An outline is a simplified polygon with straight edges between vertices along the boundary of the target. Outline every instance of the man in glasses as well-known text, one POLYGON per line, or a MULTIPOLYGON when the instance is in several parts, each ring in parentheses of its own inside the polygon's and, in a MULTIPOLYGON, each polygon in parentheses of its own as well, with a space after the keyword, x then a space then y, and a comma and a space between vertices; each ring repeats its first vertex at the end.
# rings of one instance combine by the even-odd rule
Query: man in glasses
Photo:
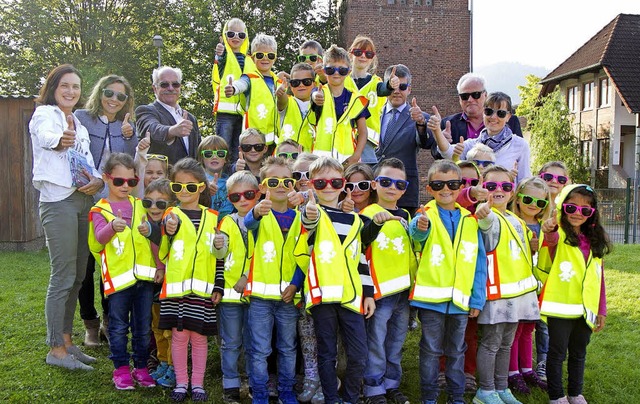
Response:
POLYGON ((149 131, 151 138, 151 145, 147 153, 164 155, 168 157, 169 164, 174 164, 179 160, 185 157, 196 158, 196 150, 200 142, 201 137, 196 119, 193 115, 182 109, 178 103, 180 98, 182 82, 182 71, 178 68, 163 66, 158 69, 154 69, 152 76, 153 89, 156 97, 154 103, 139 106, 136 110, 137 121, 136 125, 138 133, 142 140, 149 131))

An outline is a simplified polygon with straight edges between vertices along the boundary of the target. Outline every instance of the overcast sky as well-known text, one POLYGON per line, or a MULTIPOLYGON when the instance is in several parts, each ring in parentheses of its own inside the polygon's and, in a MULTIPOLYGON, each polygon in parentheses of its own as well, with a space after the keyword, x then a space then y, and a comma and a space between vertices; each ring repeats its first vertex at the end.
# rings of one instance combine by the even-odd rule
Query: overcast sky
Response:
POLYGON ((635 0, 473 0, 474 62, 475 68, 499 62, 517 62, 527 65, 544 67, 550 70, 555 68, 620 13, 640 14, 640 1, 635 0))

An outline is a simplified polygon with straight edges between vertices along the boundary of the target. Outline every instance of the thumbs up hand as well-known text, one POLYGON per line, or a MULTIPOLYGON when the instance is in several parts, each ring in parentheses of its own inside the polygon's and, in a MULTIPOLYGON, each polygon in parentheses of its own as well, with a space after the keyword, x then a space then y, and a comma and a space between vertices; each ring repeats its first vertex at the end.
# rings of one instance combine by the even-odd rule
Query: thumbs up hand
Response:
POLYGON ((423 126, 426 124, 426 120, 421 109, 418 105, 415 97, 413 97, 412 100, 411 104, 410 113, 411 119, 419 125, 423 126))
POLYGON ((429 221, 428 217, 424 214, 420 214, 422 215, 417 216, 417 222, 416 226, 418 230, 422 232, 426 232, 428 230, 429 226, 429 221))
POLYGON ((193 122, 190 120, 187 112, 183 110, 183 118, 181 121, 170 127, 169 131, 169 135, 176 137, 188 137, 193 129, 193 122))
POLYGON ((399 79, 396 75, 396 67, 395 65, 392 69, 388 82, 390 87, 394 90, 398 90, 400 84, 400 80, 399 79))
POLYGON ((352 192, 350 189, 346 189, 346 196, 341 203, 341 208, 344 213, 350 213, 354 211, 355 207, 355 203, 352 198, 352 192))
MULTIPOLYGON (((465 140, 463 136, 460 136, 459 141, 459 142, 455 144, 452 159, 454 161, 458 161, 464 150, 464 140, 465 140)), ((446 123, 450 125, 449 121, 446 123)))
POLYGON ((223 43, 223 39, 221 35, 220 40, 220 42, 216 45, 215 52, 217 56, 222 56, 225 50, 225 46, 223 43))
POLYGON ((442 133, 446 140, 450 143, 452 142, 451 126, 451 122, 446 120, 444 132, 443 130, 442 133))
POLYGON ((224 240, 225 238, 221 231, 216 227, 215 230, 214 243, 214 247, 218 250, 220 250, 224 248, 224 240))
POLYGON ((62 137, 60 139, 58 144, 55 149, 57 150, 61 150, 65 148, 74 147, 76 135, 74 119, 72 115, 67 115, 66 119, 68 127, 67 129, 63 131, 62 137))
POLYGON ((433 112, 429 119, 427 123, 427 127, 438 136, 441 132, 441 127, 440 129, 441 121, 441 117, 439 112, 436 106, 432 106, 432 112, 433 112))
POLYGON ((518 161, 516 160, 513 165, 511 170, 510 171, 511 174, 515 181, 518 175, 518 161))
POLYGON ((493 195, 489 194, 486 202, 480 204, 477 209, 476 212, 476 217, 479 219, 483 219, 487 217, 488 217, 491 212, 491 209, 493 205, 493 195))
POLYGON ((275 94, 277 98, 278 97, 282 97, 286 95, 288 87, 288 81, 286 78, 279 87, 278 85, 278 87, 275 94))
POLYGON ((321 107, 324 103, 324 98, 323 87, 321 84, 317 90, 318 91, 313 92, 311 97, 313 103, 321 107))
POLYGON ((471 187, 469 192, 471 197, 472 198, 477 201, 485 201, 487 200, 489 195, 489 191, 485 188, 482 185, 482 178, 480 178, 477 185, 472 187, 471 187))
POLYGON ((246 168, 246 162, 244 158, 243 152, 240 150, 238 154, 238 159, 236 162, 236 172, 245 170, 246 168))
POLYGON ((557 219, 557 211, 558 210, 554 209, 551 214, 550 218, 544 221, 541 227, 541 231, 544 233, 551 233, 556 231, 558 226, 557 219))
POLYGON ((149 223, 148 222, 146 214, 137 228, 138 232, 145 237, 149 236, 151 232, 149 223))
POLYGON ((121 210, 119 210, 118 209, 116 218, 111 222, 112 229, 117 233, 124 231, 127 226, 127 222, 123 219, 121 210))
POLYGON ((534 231, 532 237, 532 238, 530 241, 530 246, 532 253, 536 253, 539 249, 539 240, 536 233, 534 231))
POLYGON ((176 233, 179 221, 179 218, 172 212, 170 212, 165 221, 165 231, 167 235, 172 236, 176 233))
POLYGON ((271 191, 267 190, 265 196, 265 198, 257 204, 254 208, 254 217, 259 218, 268 215, 272 208, 272 202, 270 199, 270 192, 271 191))
POLYGON ((211 182, 209 182, 208 186, 210 194, 212 197, 217 194, 219 188, 218 187, 219 174, 215 172, 214 177, 211 182))
POLYGON ((305 207, 305 214, 307 218, 308 219, 312 222, 314 222, 318 219, 319 215, 319 213, 317 205, 315 199, 315 197, 312 190, 308 190, 308 199, 309 199, 305 207))
POLYGON ((151 135, 149 131, 147 131, 146 136, 138 142, 137 149, 139 152, 143 152, 147 150, 150 147, 151 143, 151 135))
POLYGON ((124 118, 123 123, 121 127, 121 131, 124 138, 130 138, 134 135, 133 127, 129 121, 130 119, 130 113, 127 113, 124 118))
POLYGON ((235 89, 233 86, 233 77, 229 75, 227 84, 224 88, 224 92, 226 97, 230 97, 234 95, 235 93, 235 89))
POLYGON ((303 194, 296 191, 292 183, 291 183, 288 188, 288 192, 287 196, 289 205, 295 207, 300 205, 304 203, 304 199, 303 194))
POLYGON ((320 59, 314 67, 314 71, 315 73, 319 78, 320 83, 327 83, 328 80, 326 74, 324 70, 324 67, 321 60, 320 59))

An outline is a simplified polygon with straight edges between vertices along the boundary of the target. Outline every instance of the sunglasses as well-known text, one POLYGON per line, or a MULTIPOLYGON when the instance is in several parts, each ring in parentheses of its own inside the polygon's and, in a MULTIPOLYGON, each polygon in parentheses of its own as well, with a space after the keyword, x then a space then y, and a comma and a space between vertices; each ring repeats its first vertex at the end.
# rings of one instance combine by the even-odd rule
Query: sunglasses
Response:
POLYGON ((159 82, 159 86, 164 89, 169 88, 167 87, 171 86, 175 89, 182 87, 180 82, 171 82, 171 83, 162 81, 164 82, 159 82))
POLYGON ((137 176, 133 178, 112 177, 110 174, 105 173, 106 177, 112 180, 113 185, 117 187, 123 186, 126 182, 129 187, 134 187, 138 184, 139 180, 137 176))
POLYGON ((504 118, 507 116, 508 112, 507 110, 499 110, 501 109, 496 110, 486 107, 488 108, 484 108, 484 115, 488 117, 489 117, 493 116, 494 112, 499 118, 504 118))
POLYGON ((252 148, 253 149, 257 152, 261 152, 265 150, 266 145, 264 143, 261 143, 257 144, 244 144, 240 145, 241 150, 246 153, 250 152, 252 148))
POLYGON ((289 80, 289 84, 293 87, 295 88, 300 86, 301 84, 308 87, 312 85, 314 81, 312 78, 306 78, 302 79, 293 79, 289 80))
POLYGON ((237 36, 240 39, 245 39, 247 35, 245 32, 238 32, 232 31, 228 31, 227 30, 226 35, 229 38, 233 38, 237 36))
POLYGON ((331 179, 312 179, 311 182, 316 190, 321 190, 325 189, 329 185, 334 189, 341 189, 344 187, 346 180, 345 178, 335 178, 331 179))
POLYGON ((400 83, 398 87, 398 90, 402 91, 406 91, 409 87, 409 84, 407 83, 400 83))
POLYGON ((403 191, 407 189, 409 182, 405 180, 402 180, 398 179, 398 180, 387 177, 379 176, 375 178, 375 180, 380 186, 384 188, 388 188, 393 184, 394 184, 397 190, 403 191))
POLYGON ((327 75, 332 75, 338 72, 340 76, 346 76, 348 75, 350 70, 349 67, 345 67, 341 66, 341 67, 326 66, 325 65, 324 70, 327 75))
POLYGON ((168 162, 168 158, 166 155, 156 154, 147 154, 146 156, 147 160, 157 160, 164 161, 168 162))
POLYGON ((187 192, 193 194, 197 192, 200 187, 205 185, 205 183, 204 182, 196 183, 184 183, 170 182, 170 187, 172 191, 173 192, 177 194, 181 192, 186 189, 187 192))
POLYGON ((350 51, 354 56, 359 57, 363 55, 364 54, 367 59, 372 59, 374 58, 376 54, 374 51, 359 49, 354 49, 350 51))
POLYGON ((228 151, 226 150, 201 150, 201 155, 205 158, 209 159, 215 156, 219 158, 226 158, 228 151))
POLYGON ((499 186, 504 192, 509 192, 513 191, 514 183, 510 182, 484 182, 482 186, 490 192, 494 192, 499 186))
POLYGON ((446 181, 436 180, 434 181, 429 181, 429 183, 428 184, 433 191, 439 191, 443 189, 444 189, 445 184, 450 190, 459 190, 462 185, 463 181, 461 180, 452 180, 446 181))
POLYGON ((530 205, 534 203, 535 203, 536 207, 540 209, 544 209, 547 205, 548 201, 544 199, 539 199, 525 194, 519 193, 517 196, 521 198, 523 203, 526 205, 530 205))
POLYGON ((276 154, 278 155, 276 156, 281 157, 287 159, 292 159, 294 160, 298 158, 299 152, 280 152, 276 154))
POLYGON ((362 191, 366 191, 370 189, 370 181, 360 181, 358 182, 347 182, 345 185, 345 190, 348 190, 353 191, 357 188, 362 191))
POLYGON ((262 52, 258 52, 254 54, 254 55, 257 60, 261 60, 265 58, 266 57, 270 60, 275 60, 277 55, 275 54, 277 53, 270 52, 266 53, 262 52))
POLYGON ((168 201, 162 200, 156 200, 148 199, 144 198, 146 199, 142 199, 142 206, 146 209, 148 209, 155 205, 158 209, 164 210, 168 207, 169 203, 168 201))
POLYGON ((303 63, 307 61, 310 61, 315 63, 319 58, 320 56, 318 55, 313 54, 309 55, 298 55, 297 57, 297 61, 301 63, 303 63))
POLYGON ((462 177, 461 181, 466 184, 464 185, 466 186, 477 186, 479 182, 479 179, 462 177))
POLYGON ((309 180, 309 171, 293 171, 292 173, 292 177, 297 181, 305 180, 309 180))
POLYGON ((476 166, 484 168, 495 164, 495 162, 494 161, 486 160, 473 160, 473 161, 476 165, 476 166))
POLYGON ((102 93, 105 98, 111 98, 115 95, 118 101, 123 102, 127 100, 129 96, 123 93, 119 92, 109 89, 104 89, 103 88, 102 93))
POLYGON ((581 215, 587 218, 592 216, 596 209, 591 207, 581 206, 580 206, 573 204, 568 203, 564 203, 563 206, 564 212, 567 214, 573 214, 579 211, 581 215))
POLYGON ((545 172, 544 172, 540 174, 540 178, 547 182, 552 182, 550 181, 555 180, 560 184, 566 184, 568 181, 568 177, 561 175, 555 175, 551 173, 545 172))
POLYGON ((230 202, 235 203, 239 202, 241 198, 242 197, 243 197, 247 200, 254 200, 257 194, 257 190, 246 190, 248 191, 238 193, 234 193, 228 194, 228 198, 230 202))
POLYGON ((471 97, 476 100, 480 98, 484 92, 484 89, 483 91, 479 91, 467 93, 460 93, 459 96, 463 101, 466 101, 471 97))
POLYGON ((292 178, 280 178, 271 177, 267 178, 262 181, 262 185, 266 185, 269 188, 276 188, 282 184, 284 188, 288 188, 295 185, 296 181, 292 178))

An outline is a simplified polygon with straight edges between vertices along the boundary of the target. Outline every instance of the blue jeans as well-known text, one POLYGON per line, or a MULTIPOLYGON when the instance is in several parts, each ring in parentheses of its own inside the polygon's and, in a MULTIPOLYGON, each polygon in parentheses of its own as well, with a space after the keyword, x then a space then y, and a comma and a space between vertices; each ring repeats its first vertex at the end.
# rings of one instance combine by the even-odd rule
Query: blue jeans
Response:
POLYGON ((420 371, 422 400, 437 400, 439 393, 438 380, 439 368, 439 359, 443 354, 447 357, 445 371, 448 395, 454 400, 463 400, 465 384, 464 363, 464 356, 466 349, 464 338, 468 316, 464 314, 446 314, 426 309, 417 309, 422 328, 422 334, 420 342, 420 371))
POLYGON ((221 350, 221 367, 223 375, 223 389, 234 388, 239 388, 241 383, 238 367, 238 361, 242 348, 244 348, 245 354, 245 362, 247 375, 251 378, 251 365, 252 361, 250 337, 248 318, 249 305, 244 304, 226 303, 222 303, 217 306, 219 318, 219 329, 221 341, 220 352, 221 350))
POLYGON ((297 328, 298 310, 294 304, 281 301, 252 298, 249 307, 249 319, 253 361, 251 374, 249 375, 254 399, 260 400, 269 399, 267 384, 269 377, 268 373, 267 360, 272 351, 271 345, 273 328, 275 322, 276 334, 276 348, 278 352, 278 390, 283 393, 292 391, 295 379, 297 328))
POLYGON ((357 403, 360 397, 360 388, 363 378, 368 353, 367 346, 367 337, 363 315, 342 307, 339 303, 332 304, 321 304, 311 308, 318 346, 318 369, 326 403, 334 403, 340 401, 337 390, 336 364, 337 360, 337 334, 339 325, 347 358, 346 370, 343 382, 343 402, 357 403))
POLYGON ((364 397, 385 394, 387 390, 399 388, 402 376, 402 369, 401 365, 402 351, 408 329, 409 317, 409 290, 376 300, 376 308, 375 313, 366 323, 369 355, 364 375, 364 397))
POLYGON ((217 113, 216 118, 216 134, 224 139, 229 147, 230 161, 235 162, 238 158, 239 137, 243 129, 242 126, 243 119, 242 115, 223 113, 217 113))
POLYGON ((110 340, 110 358, 113 362, 116 369, 120 367, 129 365, 130 356, 127 350, 129 325, 131 326, 133 359, 135 368, 146 368, 146 364, 149 354, 148 350, 150 341, 151 323, 151 310, 153 298, 153 282, 138 281, 137 283, 126 289, 114 293, 109 296, 109 320, 108 329, 110 340))
POLYGON ((536 355, 536 362, 539 363, 547 360, 547 354, 549 350, 549 333, 547 324, 540 320, 536 322, 535 331, 536 355))

